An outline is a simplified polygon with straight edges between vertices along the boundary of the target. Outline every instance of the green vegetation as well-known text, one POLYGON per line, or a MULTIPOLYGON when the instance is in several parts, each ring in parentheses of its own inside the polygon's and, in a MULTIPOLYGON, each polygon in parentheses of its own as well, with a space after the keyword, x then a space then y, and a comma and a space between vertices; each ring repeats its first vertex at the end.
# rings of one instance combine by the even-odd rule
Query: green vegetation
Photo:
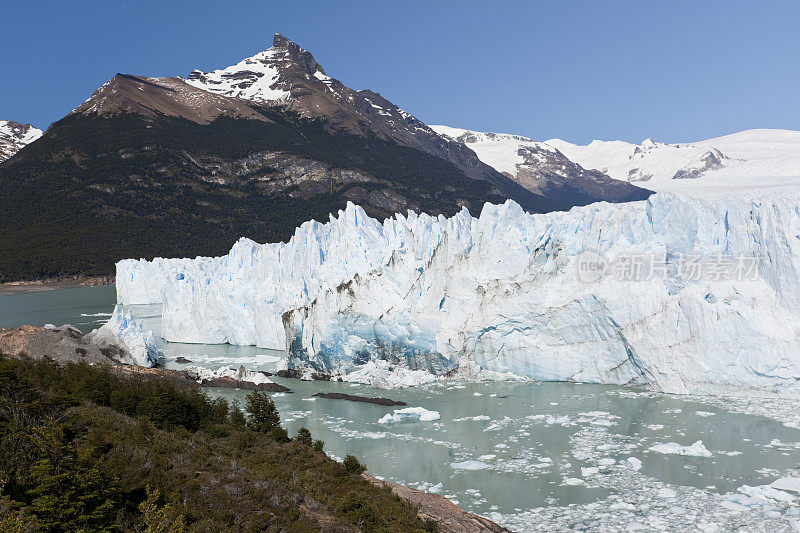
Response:
POLYGON ((210 398, 197 389, 183 388, 157 378, 123 377, 105 369, 73 364, 62 366, 46 361, 21 361, 0 357, 0 488, 0 531, 24 533, 38 531, 126 531, 149 532, 237 531, 316 531, 322 529, 341 531, 430 531, 436 527, 419 519, 413 506, 359 476, 365 467, 352 455, 341 464, 327 457, 306 428, 290 441, 281 427, 275 405, 265 393, 255 391, 247 397, 247 418, 237 404, 210 398))

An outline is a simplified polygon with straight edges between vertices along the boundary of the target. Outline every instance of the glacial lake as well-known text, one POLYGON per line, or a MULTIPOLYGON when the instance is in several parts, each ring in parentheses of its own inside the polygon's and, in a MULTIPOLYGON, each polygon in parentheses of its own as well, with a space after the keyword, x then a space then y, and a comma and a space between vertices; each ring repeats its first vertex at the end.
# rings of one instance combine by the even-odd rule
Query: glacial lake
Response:
MULTIPOLYGON (((465 509, 489 518, 513 530, 726 530, 731 529, 788 531, 800 526, 800 492, 782 491, 779 495, 761 487, 783 477, 800 476, 800 405, 794 401, 775 399, 684 397, 622 387, 586 384, 514 382, 466 383, 445 382, 413 389, 381 390, 355 384, 273 378, 293 391, 272 395, 290 435, 303 425, 325 442, 328 453, 339 459, 349 452, 359 457, 375 476, 446 496, 465 509), (387 397, 440 413, 437 421, 382 424, 377 420, 397 408, 312 397, 315 392, 334 392, 387 397)), ((0 297, 0 327, 72 323, 86 333, 105 321, 114 308, 115 288, 109 286, 80 288, 0 297)), ((254 347, 167 343, 159 339, 167 368, 183 368, 175 360, 179 355, 211 370, 226 365, 243 365, 250 369, 274 370, 281 353, 254 347)), ((160 329, 160 306, 130 306, 135 316, 158 336, 160 329)), ((209 394, 244 400, 247 391, 207 388, 209 394)))

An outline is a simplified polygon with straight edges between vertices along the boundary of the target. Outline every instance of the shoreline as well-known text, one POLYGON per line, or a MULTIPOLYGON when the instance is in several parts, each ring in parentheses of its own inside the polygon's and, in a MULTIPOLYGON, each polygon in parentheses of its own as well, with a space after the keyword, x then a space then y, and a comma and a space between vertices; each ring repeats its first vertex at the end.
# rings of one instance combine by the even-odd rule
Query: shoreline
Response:
POLYGON ((115 283, 115 276, 110 275, 106 276, 99 276, 87 277, 83 276, 60 278, 48 278, 43 280, 23 281, 19 281, 0 283, 0 296, 31 293, 91 286, 112 285, 115 283))

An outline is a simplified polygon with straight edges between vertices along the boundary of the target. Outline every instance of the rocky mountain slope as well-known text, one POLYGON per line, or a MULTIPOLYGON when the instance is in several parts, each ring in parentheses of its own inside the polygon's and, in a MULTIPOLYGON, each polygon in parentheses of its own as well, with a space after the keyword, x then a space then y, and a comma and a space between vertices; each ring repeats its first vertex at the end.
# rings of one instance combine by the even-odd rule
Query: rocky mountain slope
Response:
POLYGON ((312 218, 323 220, 350 201, 361 204, 371 216, 384 217, 411 209, 452 215, 465 205, 477 213, 485 202, 514 198, 532 212, 568 207, 526 190, 485 164, 462 145, 445 140, 417 120, 369 91, 352 91, 325 75, 309 53, 278 35, 273 47, 242 64, 280 56, 276 81, 259 82, 273 64, 208 74, 192 73, 188 80, 177 77, 155 78, 118 74, 66 117, 52 125, 39 141, 0 166, 0 281, 51 277, 68 274, 108 274, 116 260, 123 257, 221 255, 241 235, 268 242, 288 239, 301 223, 312 218), (215 85, 215 79, 224 80, 237 92, 215 85), (278 99, 272 98, 281 86, 287 89, 278 99))
POLYGON ((4 161, 12 156, 25 146, 39 138, 43 132, 29 124, 22 124, 14 121, 0 120, 0 162, 4 161))
POLYGON ((583 205, 602 199, 613 202, 633 201, 646 199, 651 193, 624 180, 613 179, 599 170, 587 170, 552 146, 518 135, 478 132, 444 126, 430 126, 434 131, 473 150, 482 161, 512 179, 526 189, 564 203, 583 205))
POLYGON ((669 144, 647 139, 638 145, 621 141, 593 141, 587 145, 577 145, 558 139, 547 140, 544 144, 557 149, 573 161, 588 169, 596 169, 618 180, 625 180, 658 191, 713 194, 738 190, 800 184, 800 132, 774 129, 755 129, 697 142, 669 144))

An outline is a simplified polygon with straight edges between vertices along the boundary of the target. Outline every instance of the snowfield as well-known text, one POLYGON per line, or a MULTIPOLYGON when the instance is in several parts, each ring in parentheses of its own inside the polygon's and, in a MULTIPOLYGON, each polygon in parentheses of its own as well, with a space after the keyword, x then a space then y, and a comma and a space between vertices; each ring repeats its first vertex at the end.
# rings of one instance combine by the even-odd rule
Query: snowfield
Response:
POLYGON ((558 139, 547 140, 546 144, 559 150, 571 160, 588 169, 597 169, 616 179, 630 181, 657 192, 677 192, 695 195, 710 195, 747 190, 755 190, 800 184, 800 132, 775 129, 753 129, 703 141, 668 144, 647 139, 638 145, 621 141, 593 141, 587 145, 577 145, 558 139))
POLYGON ((660 193, 646 201, 624 204, 595 204, 562 213, 528 215, 515 202, 486 206, 477 219, 464 210, 450 218, 411 214, 378 222, 352 204, 325 224, 312 221, 302 225, 288 243, 260 245, 242 238, 225 257, 188 260, 122 261, 117 265, 119 300, 132 304, 159 294, 163 303, 163 335, 168 341, 245 344, 287 349, 283 365, 310 377, 313 372, 369 384, 372 372, 381 374, 375 385, 405 386, 437 379, 522 379, 634 384, 670 393, 729 392, 752 388, 796 397, 800 391, 800 287, 797 282, 800 263, 800 204, 795 193, 754 198, 732 196, 705 200, 660 193), (609 274, 586 283, 577 266, 588 250, 611 263, 628 256, 664 257, 667 275, 627 281, 609 274), (758 276, 739 279, 687 278, 674 275, 684 254, 706 257, 758 257, 758 276))

